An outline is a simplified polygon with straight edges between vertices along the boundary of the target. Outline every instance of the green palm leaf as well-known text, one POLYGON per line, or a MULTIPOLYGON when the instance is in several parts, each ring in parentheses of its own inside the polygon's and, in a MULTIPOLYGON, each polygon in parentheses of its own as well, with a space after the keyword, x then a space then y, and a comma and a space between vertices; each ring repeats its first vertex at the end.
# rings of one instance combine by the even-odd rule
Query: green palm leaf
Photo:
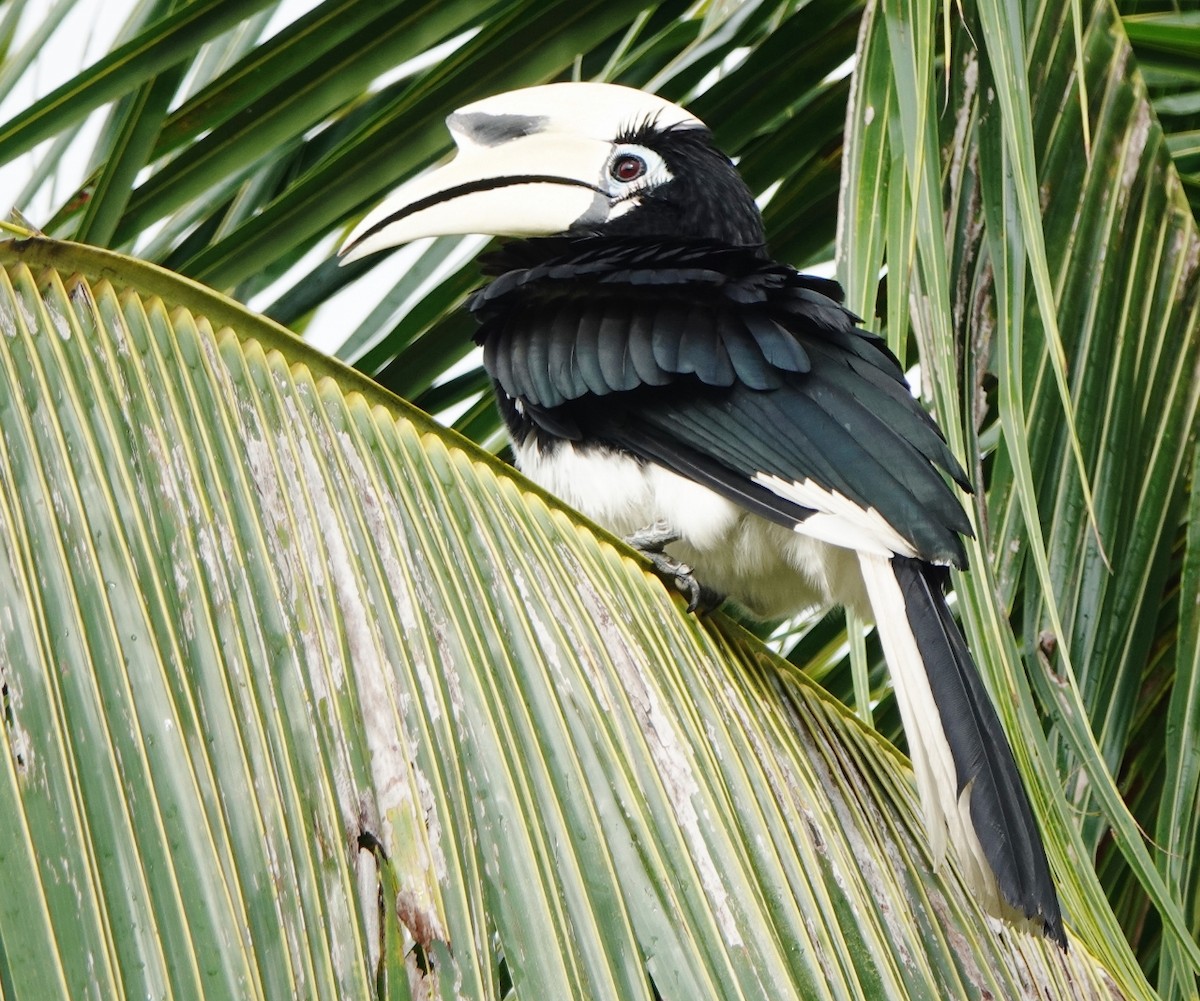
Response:
MULTIPOLYGON (((1128 754, 1146 754, 1131 728, 1143 675, 1164 635, 1155 631, 1171 580, 1197 408, 1198 292, 1194 262, 1200 239, 1141 82, 1127 73, 1128 51, 1109 8, 1097 5, 1081 30, 1092 154, 1083 145, 1070 5, 1042 6, 1026 25, 1030 86, 1043 99, 1030 103, 1011 82, 994 53, 1005 53, 1014 39, 1000 32, 1002 16, 958 30, 949 45, 958 66, 938 127, 922 62, 933 60, 933 24, 926 12, 926 35, 907 30, 909 12, 881 10, 868 30, 869 61, 856 110, 897 107, 900 111, 873 125, 878 137, 859 146, 865 188, 851 221, 864 248, 888 245, 890 298, 918 303, 911 316, 939 413, 968 451, 989 501, 977 511, 982 535, 959 591, 968 628, 998 692, 1021 694, 1009 721, 1036 788, 1050 754, 1058 753, 1058 775, 1082 774, 1064 804, 1054 783, 1033 793, 1058 818, 1049 824, 1060 873, 1075 872, 1110 828, 1140 888, 1152 898, 1168 948, 1187 959, 1160 983, 1168 995, 1192 996, 1198 960, 1195 925, 1181 906, 1191 890, 1157 877, 1153 857, 1110 776, 1128 754), (1015 153, 1036 166, 1042 217, 1032 226, 1019 191, 1029 176, 1014 167, 1015 153), (1041 246, 1054 246, 1053 312, 1027 276, 1045 269, 1041 246), (904 174, 890 173, 886 209, 879 209, 881 165, 897 146, 906 152, 904 174), (1054 374, 1060 336, 1072 377, 1067 410, 1054 374), (1028 111, 1031 132, 1025 139, 1001 126, 1014 106, 1028 111), (900 42, 914 73, 890 75, 888 47, 900 42), (1043 743, 1043 715, 1054 719, 1051 748, 1043 743), (1098 498, 1094 519, 1088 512, 1091 492, 1098 498), (928 165, 944 163, 944 182, 928 165)), ((1133 900, 1126 900, 1095 947, 1125 965, 1123 929, 1148 956, 1156 948, 1137 934, 1133 900)), ((1063 890, 1068 913, 1103 912, 1100 885, 1084 878, 1063 890)), ((889 310, 889 334, 901 345, 907 318, 904 308, 889 310)), ((1173 795, 1196 798, 1196 787, 1189 773, 1173 795)), ((1191 832, 1187 810, 1170 825, 1191 832)), ((851 274, 870 274, 870 255, 851 274)))

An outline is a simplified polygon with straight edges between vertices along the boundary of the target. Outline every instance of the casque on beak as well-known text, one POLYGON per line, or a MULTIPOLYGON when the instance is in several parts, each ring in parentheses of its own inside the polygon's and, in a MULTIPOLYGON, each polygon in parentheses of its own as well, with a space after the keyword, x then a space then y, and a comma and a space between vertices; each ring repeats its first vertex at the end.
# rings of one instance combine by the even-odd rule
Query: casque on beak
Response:
POLYGON ((597 84, 551 84, 502 94, 468 105, 448 117, 447 124, 458 150, 453 160, 403 185, 362 220, 350 234, 341 250, 343 263, 426 236, 472 234, 520 237, 543 236, 564 233, 574 226, 603 222, 626 193, 615 191, 605 176, 617 139, 649 115, 664 125, 702 126, 691 115, 669 102, 629 88, 597 84))

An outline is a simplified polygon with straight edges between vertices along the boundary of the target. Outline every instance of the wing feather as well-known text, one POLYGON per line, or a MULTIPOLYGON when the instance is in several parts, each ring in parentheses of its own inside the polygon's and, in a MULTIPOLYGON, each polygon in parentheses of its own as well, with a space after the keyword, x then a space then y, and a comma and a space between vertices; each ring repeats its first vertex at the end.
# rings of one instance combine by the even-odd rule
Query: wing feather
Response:
POLYGON ((667 385, 672 379, 674 374, 661 367, 655 359, 654 348, 655 327, 653 313, 644 309, 631 310, 627 331, 629 358, 637 377, 641 384, 657 386, 667 385))
POLYGON ((773 263, 752 248, 581 239, 518 245, 500 260, 510 268, 471 300, 471 307, 481 321, 486 364, 507 395, 533 405, 528 418, 552 436, 564 428, 659 463, 779 522, 815 532, 819 514, 822 536, 875 551, 891 550, 960 566, 966 560, 960 536, 970 532, 970 522, 944 475, 967 487, 967 477, 934 424, 910 393, 901 367, 879 337, 856 326, 857 318, 841 306, 838 286, 773 263))
MULTIPOLYGON (((696 450, 716 463, 705 471, 705 485, 728 497, 748 481, 766 485, 783 501, 773 515, 775 521, 805 530, 794 521, 793 510, 797 504, 846 523, 838 538, 848 545, 858 537, 858 548, 897 548, 897 536, 909 542, 904 553, 941 563, 964 564, 965 554, 958 536, 971 528, 953 492, 924 456, 895 439, 877 450, 835 419, 799 385, 790 382, 776 392, 760 393, 736 386, 723 393, 656 401, 641 400, 628 412, 615 399, 582 424, 603 439, 636 455, 663 460, 647 453, 646 439, 679 441, 679 451, 696 450), (774 429, 788 429, 786 434, 772 433, 774 429)), ((666 462, 676 473, 684 470, 666 462)))
POLYGON ((630 310, 627 304, 615 301, 605 304, 602 318, 599 325, 597 351, 600 370, 606 387, 611 391, 628 391, 636 388, 642 383, 630 357, 630 310))
POLYGON ((576 333, 576 361, 581 377, 589 392, 598 396, 607 395, 611 390, 606 381, 600 359, 600 332, 604 314, 598 309, 585 309, 581 311, 576 333))

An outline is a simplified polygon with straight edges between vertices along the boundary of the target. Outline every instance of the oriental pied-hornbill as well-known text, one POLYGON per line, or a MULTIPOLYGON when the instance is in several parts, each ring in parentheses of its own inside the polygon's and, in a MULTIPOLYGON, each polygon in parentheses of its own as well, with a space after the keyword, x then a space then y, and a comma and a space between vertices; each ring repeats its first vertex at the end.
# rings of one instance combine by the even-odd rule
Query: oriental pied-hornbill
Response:
POLYGON ((705 126, 682 108, 637 90, 605 84, 555 84, 510 92, 465 106, 446 120, 458 149, 455 159, 404 186, 363 220, 344 245, 346 261, 432 234, 482 234, 517 238, 484 262, 491 281, 468 302, 519 466, 529 477, 640 547, 698 603, 724 594, 756 616, 773 619, 820 603, 842 603, 875 620, 891 670, 936 858, 952 840, 974 890, 997 912, 1030 919, 1065 948, 1066 938, 1042 842, 1004 731, 942 594, 946 566, 963 567, 970 522, 946 476, 967 490, 968 480, 934 423, 911 395, 898 360, 840 304, 841 288, 770 259, 756 201, 705 126))

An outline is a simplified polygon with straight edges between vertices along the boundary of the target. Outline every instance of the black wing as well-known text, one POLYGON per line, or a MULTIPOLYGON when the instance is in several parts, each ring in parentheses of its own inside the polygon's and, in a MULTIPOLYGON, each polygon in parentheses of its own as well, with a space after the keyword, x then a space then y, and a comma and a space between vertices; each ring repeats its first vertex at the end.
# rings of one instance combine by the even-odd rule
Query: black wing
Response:
POLYGON ((929 561, 964 565, 961 536, 971 527, 943 472, 969 490, 968 480, 933 422, 910 393, 899 364, 879 337, 857 326, 857 318, 840 305, 837 283, 798 274, 748 248, 577 240, 512 244, 497 263, 504 273, 472 299, 488 368, 504 394, 520 402, 528 419, 553 436, 602 441, 678 472, 772 520, 792 526, 810 519, 844 544, 862 548, 886 548, 929 561), (537 252, 536 264, 521 258, 537 252))

